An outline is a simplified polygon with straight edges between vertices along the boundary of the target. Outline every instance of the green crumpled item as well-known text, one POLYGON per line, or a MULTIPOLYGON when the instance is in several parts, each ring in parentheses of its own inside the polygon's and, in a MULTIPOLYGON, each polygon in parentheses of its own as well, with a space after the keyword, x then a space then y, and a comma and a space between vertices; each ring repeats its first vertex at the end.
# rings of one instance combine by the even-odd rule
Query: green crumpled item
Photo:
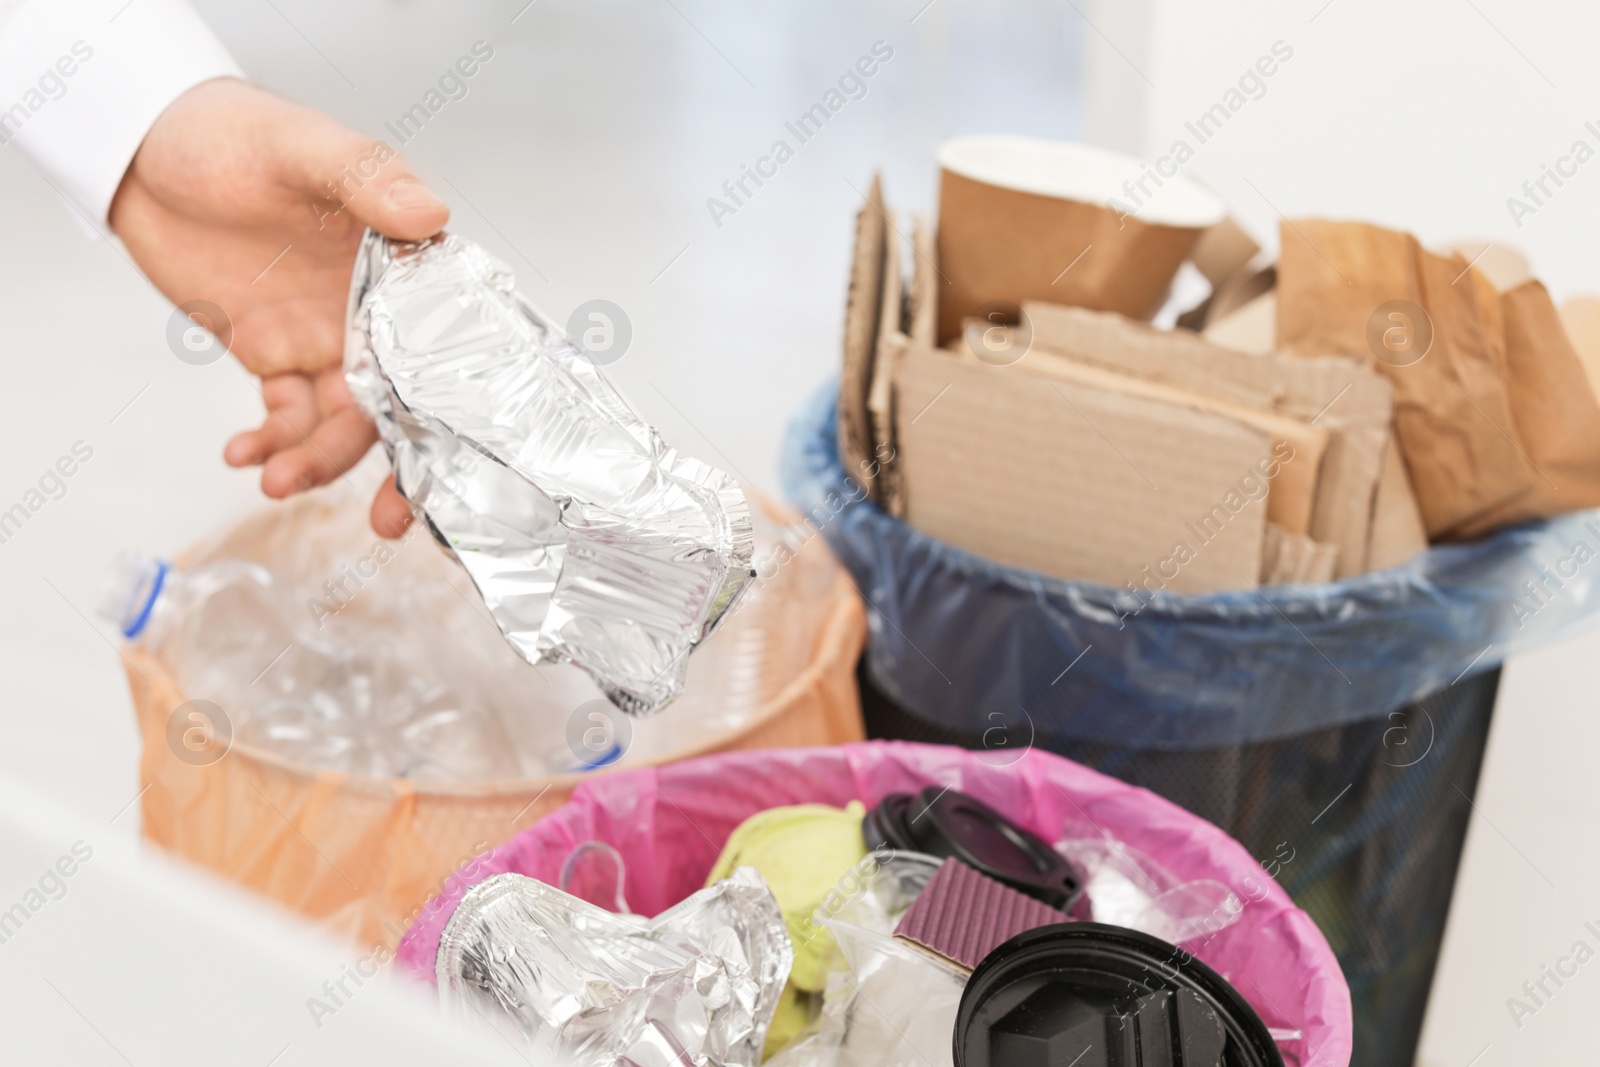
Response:
POLYGON ((781 908, 794 950, 794 961, 786 988, 766 1040, 763 1057, 771 1057, 798 1034, 812 1018, 820 998, 809 995, 823 991, 829 972, 845 968, 832 934, 813 922, 813 916, 868 851, 861 831, 865 808, 860 802, 852 802, 844 809, 814 803, 769 809, 750 817, 733 831, 706 882, 708 886, 730 875, 736 867, 753 867, 762 875, 781 908))

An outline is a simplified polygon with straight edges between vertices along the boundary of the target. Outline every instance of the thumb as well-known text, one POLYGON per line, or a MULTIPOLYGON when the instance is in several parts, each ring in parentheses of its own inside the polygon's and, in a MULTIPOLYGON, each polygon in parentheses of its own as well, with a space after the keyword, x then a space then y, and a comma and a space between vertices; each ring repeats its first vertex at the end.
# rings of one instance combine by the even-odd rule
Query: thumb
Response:
POLYGON ((286 146, 290 158, 299 157, 291 170, 307 193, 325 203, 329 211, 348 211, 358 221, 389 237, 404 240, 421 240, 440 232, 451 214, 444 200, 419 178, 397 151, 385 143, 360 136, 327 118, 310 129, 301 124, 297 137, 298 145, 286 146))
POLYGON ((380 141, 372 146, 374 157, 381 155, 387 158, 377 164, 378 175, 346 202, 357 219, 388 237, 404 240, 422 240, 439 232, 447 223, 450 211, 443 199, 415 174, 399 154, 380 141))

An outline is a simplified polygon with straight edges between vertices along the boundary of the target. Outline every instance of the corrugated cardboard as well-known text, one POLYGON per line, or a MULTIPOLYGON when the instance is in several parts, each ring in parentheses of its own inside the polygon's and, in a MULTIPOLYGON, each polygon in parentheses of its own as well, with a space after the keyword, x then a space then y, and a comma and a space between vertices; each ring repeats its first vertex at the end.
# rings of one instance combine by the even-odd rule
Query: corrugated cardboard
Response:
POLYGON ((1228 317, 1247 304, 1273 289, 1276 283, 1276 267, 1270 265, 1259 269, 1244 268, 1215 285, 1204 301, 1180 315, 1176 321, 1178 327, 1197 332, 1204 331, 1207 327, 1228 317))
POLYGON ((1028 370, 1029 359, 1006 368, 910 344, 896 364, 895 415, 900 480, 908 521, 921 531, 1000 562, 1067 579, 1087 579, 1112 585, 1194 592, 1252 586, 1259 578, 1266 516, 1265 499, 1250 499, 1240 485, 1270 453, 1272 436, 1233 419, 1071 381, 1052 381, 1028 370))
POLYGON ((901 235, 893 211, 886 212, 885 219, 889 231, 886 243, 879 323, 868 403, 873 449, 870 473, 874 478, 872 499, 892 514, 897 514, 897 473, 893 461, 896 453, 892 404, 894 365, 908 340, 904 330, 906 309, 900 262, 901 235))
POLYGON ((1218 287, 1210 304, 1208 322, 1221 320, 1262 295, 1274 290, 1277 278, 1276 264, 1253 271, 1243 271, 1226 280, 1218 287))
POLYGON ((1325 583, 1333 580, 1338 554, 1337 546, 1319 543, 1309 537, 1289 532, 1274 524, 1268 523, 1263 550, 1261 584, 1325 583))
POLYGON ((1392 437, 1385 451, 1384 464, 1375 494, 1367 556, 1367 570, 1380 570, 1405 562, 1428 546, 1427 534, 1397 442, 1392 437))
POLYGON ((892 465, 887 462, 894 455, 891 403, 892 364, 906 339, 903 329, 904 299, 901 275, 899 230, 893 213, 886 210, 885 221, 888 231, 886 239, 877 336, 867 405, 872 434, 872 467, 870 472, 874 479, 874 499, 882 503, 891 492, 889 485, 893 478, 892 465))
POLYGON ((1220 346, 1256 355, 1265 355, 1276 351, 1276 293, 1269 290, 1215 321, 1209 321, 1201 332, 1205 339, 1220 346))
POLYGON ((1230 216, 1204 232, 1194 246, 1190 257, 1195 266, 1214 288, 1220 287, 1231 278, 1243 271, 1261 250, 1259 244, 1230 216))
MULTIPOLYGON (((1196 225, 1170 225, 1153 222, 1159 213, 1113 210, 1112 204, 1127 193, 1110 181, 1090 199, 1072 199, 1024 191, 1025 183, 980 181, 952 170, 946 158, 952 142, 943 147, 937 244, 940 270, 947 283, 940 292, 939 343, 958 335, 966 318, 983 317, 982 306, 993 301, 1016 307, 1026 300, 1041 300, 1118 312, 1147 320, 1162 306, 1177 270, 1204 231, 1224 218, 1219 203, 1214 215, 1196 225)), ((1208 202, 1214 200, 1179 176, 1166 182, 1208 202)), ((1129 160, 1126 177, 1140 178, 1137 161, 1129 160)), ((1071 146, 1074 151, 1099 152, 1084 146, 1071 146)))
POLYGON ((1392 392, 1387 380, 1355 360, 1332 357, 1313 359, 1270 355, 1252 356, 1224 348, 1187 331, 1161 331, 1111 315, 1033 303, 1025 305, 1036 349, 1059 351, 1072 359, 1244 406, 1292 417, 1329 430, 1329 440, 1317 480, 1317 496, 1309 530, 1315 541, 1339 545, 1338 577, 1364 571, 1372 501, 1390 431, 1392 392))
POLYGON ((1499 301, 1493 287, 1460 256, 1445 257, 1423 250, 1413 236, 1366 224, 1307 219, 1283 224, 1278 284, 1278 343, 1281 351, 1314 355, 1342 354, 1366 359, 1389 378, 1395 389, 1395 428, 1427 530, 1434 540, 1465 536, 1488 516, 1506 513, 1533 490, 1533 473, 1519 445, 1505 373, 1506 359, 1499 301), (1403 367, 1376 360, 1368 343, 1369 320, 1390 301, 1408 301, 1422 308, 1432 322, 1433 341, 1425 356, 1403 367))
POLYGON ((913 222, 912 241, 914 251, 910 300, 910 338, 926 348, 937 348, 937 322, 940 282, 937 261, 937 247, 932 227, 924 217, 916 215, 913 222))
POLYGON ((848 474, 876 499, 878 492, 873 464, 874 442, 869 405, 881 305, 888 231, 879 176, 874 176, 864 205, 858 212, 846 310, 838 418, 839 452, 848 474))
POLYGON ((1308 534, 1315 502, 1317 478, 1329 439, 1328 431, 1285 416, 1172 387, 1162 383, 1116 373, 1040 347, 1026 356, 1027 370, 1053 378, 1229 418, 1268 434, 1273 456, 1292 455, 1293 461, 1281 464, 1277 476, 1272 479, 1267 498, 1267 519, 1292 534, 1308 534))

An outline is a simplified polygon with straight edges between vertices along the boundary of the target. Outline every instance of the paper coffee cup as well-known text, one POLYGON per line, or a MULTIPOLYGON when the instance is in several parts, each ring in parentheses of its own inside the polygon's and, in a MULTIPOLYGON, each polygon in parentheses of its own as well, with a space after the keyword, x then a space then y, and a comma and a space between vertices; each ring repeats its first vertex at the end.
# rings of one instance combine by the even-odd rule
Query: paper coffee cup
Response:
POLYGON ((1163 303, 1176 271, 1205 230, 1223 221, 1226 208, 1214 195, 1178 174, 1174 163, 1172 175, 1149 163, 1091 146, 1006 135, 978 135, 946 141, 937 153, 941 171, 938 243, 941 343, 959 334, 966 317, 986 317, 996 304, 1017 307, 1025 300, 1038 300, 1117 312, 1138 319, 1150 319, 1163 303))

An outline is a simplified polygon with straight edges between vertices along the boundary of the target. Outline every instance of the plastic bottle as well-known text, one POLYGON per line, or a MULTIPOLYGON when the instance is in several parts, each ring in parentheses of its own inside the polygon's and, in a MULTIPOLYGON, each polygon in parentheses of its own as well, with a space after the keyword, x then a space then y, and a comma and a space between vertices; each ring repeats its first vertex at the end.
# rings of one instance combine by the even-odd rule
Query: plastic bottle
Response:
POLYGON ((166 561, 125 553, 110 576, 100 613, 118 625, 125 639, 162 657, 189 698, 212 700, 231 713, 270 702, 273 697, 291 695, 322 682, 327 658, 296 635, 269 572, 260 566, 237 560, 220 561, 191 572, 179 571, 166 561))
POLYGON ((371 629, 354 640, 322 641, 294 623, 293 603, 264 567, 228 559, 183 572, 162 560, 129 554, 121 557, 108 583, 100 614, 119 625, 124 637, 158 656, 172 671, 185 697, 213 701, 229 717, 235 738, 302 763, 347 773, 437 779, 488 779, 518 775, 515 753, 499 718, 483 705, 469 679, 447 678, 391 628, 371 629))

